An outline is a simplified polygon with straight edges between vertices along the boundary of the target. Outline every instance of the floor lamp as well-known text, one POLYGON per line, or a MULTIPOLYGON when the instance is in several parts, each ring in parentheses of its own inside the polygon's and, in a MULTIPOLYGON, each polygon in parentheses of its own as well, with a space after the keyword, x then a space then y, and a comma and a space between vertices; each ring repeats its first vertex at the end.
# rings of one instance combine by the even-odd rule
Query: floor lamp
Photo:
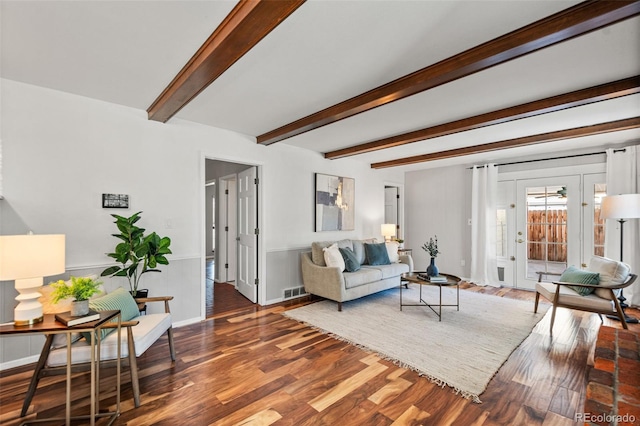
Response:
MULTIPOLYGON (((616 219, 620 224, 620 261, 623 262, 623 226, 626 220, 640 218, 640 194, 623 194, 619 195, 607 196, 602 199, 601 214, 604 219, 616 219)), ((622 288, 618 297, 623 312, 628 305, 625 303, 626 299, 623 294, 622 288)), ((626 323, 638 323, 638 319, 629 317, 625 314, 626 323)), ((620 319, 613 315, 607 317, 613 319, 620 319)))

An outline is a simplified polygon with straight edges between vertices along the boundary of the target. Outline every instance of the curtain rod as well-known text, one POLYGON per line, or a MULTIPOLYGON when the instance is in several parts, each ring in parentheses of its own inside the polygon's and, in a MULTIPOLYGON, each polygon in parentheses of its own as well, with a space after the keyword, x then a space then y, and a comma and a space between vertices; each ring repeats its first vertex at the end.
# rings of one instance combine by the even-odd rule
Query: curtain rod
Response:
MULTIPOLYGON (((539 159, 518 161, 513 162, 499 163, 495 166, 501 166, 519 164, 530 163, 542 161, 548 161, 552 160, 572 158, 596 155, 606 154, 606 152, 593 152, 595 153, 590 153, 570 155, 557 157, 539 159)), ((626 151, 625 147, 620 149, 614 149, 613 152, 615 153, 620 152, 624 152, 626 151)), ((468 169, 473 169, 474 167, 483 168, 486 166, 482 165, 480 166, 476 166, 468 167, 468 169)))

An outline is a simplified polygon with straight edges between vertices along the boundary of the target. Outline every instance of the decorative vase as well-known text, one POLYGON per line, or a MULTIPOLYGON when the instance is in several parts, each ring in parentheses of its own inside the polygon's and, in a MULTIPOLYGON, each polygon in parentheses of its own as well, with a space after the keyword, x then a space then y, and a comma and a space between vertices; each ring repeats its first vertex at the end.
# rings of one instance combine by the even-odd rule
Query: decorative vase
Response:
POLYGON ((435 257, 431 257, 430 264, 427 268, 427 270, 426 271, 428 276, 437 276, 439 273, 439 271, 436 265, 435 264, 435 257))
POLYGON ((89 312, 89 300, 83 300, 81 301, 73 301, 71 304, 71 315, 74 316, 80 316, 87 315, 89 312))

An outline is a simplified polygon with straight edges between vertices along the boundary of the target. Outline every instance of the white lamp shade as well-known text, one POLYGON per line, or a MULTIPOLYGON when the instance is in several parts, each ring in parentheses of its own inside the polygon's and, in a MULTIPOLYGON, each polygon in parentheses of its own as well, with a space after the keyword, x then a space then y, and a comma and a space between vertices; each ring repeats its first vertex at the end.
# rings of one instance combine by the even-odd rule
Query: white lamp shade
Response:
POLYGON ((396 230, 396 225, 394 224, 382 224, 381 227, 381 234, 385 237, 390 237, 395 236, 396 230))
POLYGON ((601 214, 604 219, 627 219, 640 218, 640 194, 624 194, 620 195, 607 196, 602 199, 601 210, 601 214))
POLYGON ((18 280, 42 277, 60 274, 65 272, 65 235, 10 235, 8 236, 0 236, 0 281, 11 280, 18 280))

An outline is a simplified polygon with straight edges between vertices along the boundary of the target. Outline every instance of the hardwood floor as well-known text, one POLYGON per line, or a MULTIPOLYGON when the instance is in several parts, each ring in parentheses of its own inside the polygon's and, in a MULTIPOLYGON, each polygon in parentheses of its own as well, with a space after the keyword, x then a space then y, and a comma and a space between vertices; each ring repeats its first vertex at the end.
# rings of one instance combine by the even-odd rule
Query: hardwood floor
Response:
MULTIPOLYGON (((573 425, 575 415, 583 405, 589 357, 600 323, 597 315, 562 309, 558 311, 553 338, 549 334, 549 313, 502 367, 481 396, 482 404, 476 404, 440 387, 412 371, 404 369, 363 350, 327 336, 280 315, 283 311, 313 301, 300 300, 269 307, 248 306, 217 313, 209 320, 175 330, 177 361, 171 364, 166 337, 151 347, 139 360, 142 407, 134 408, 127 370, 123 373, 122 412, 115 425, 231 425, 235 424, 276 425, 537 425, 573 425)), ((17 419, 32 370, 33 365, 0 372, 0 424, 16 425, 25 419, 17 419)), ((64 413, 64 377, 43 377, 27 418, 58 416, 64 413)), ((73 412, 87 410, 88 378, 79 374, 73 385, 73 412)), ((478 291, 505 297, 529 300, 533 310, 533 292, 465 286, 465 291, 478 291)), ((114 380, 105 378, 102 383, 104 395, 102 406, 114 405, 114 380)), ((605 324, 620 328, 619 323, 604 318, 605 324)), ((639 311, 629 310, 630 315, 639 316, 639 311)), ((640 325, 634 324, 631 328, 640 331, 640 325)))

